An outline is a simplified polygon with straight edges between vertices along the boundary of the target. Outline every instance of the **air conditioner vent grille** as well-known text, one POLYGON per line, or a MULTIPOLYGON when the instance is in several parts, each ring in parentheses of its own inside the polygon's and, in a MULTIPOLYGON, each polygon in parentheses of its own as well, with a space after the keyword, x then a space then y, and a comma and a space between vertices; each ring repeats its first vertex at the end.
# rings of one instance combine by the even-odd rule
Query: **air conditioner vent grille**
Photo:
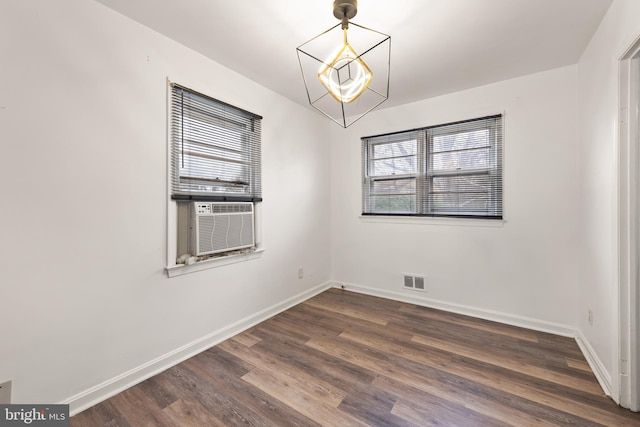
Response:
POLYGON ((255 245, 253 203, 226 203, 214 202, 208 203, 196 202, 191 205, 190 220, 191 233, 189 235, 189 250, 191 254, 198 256, 224 252, 251 247, 255 245))
POLYGON ((212 204, 211 209, 212 213, 231 213, 248 212, 252 212, 253 208, 252 204, 248 203, 232 203, 228 204, 212 204))

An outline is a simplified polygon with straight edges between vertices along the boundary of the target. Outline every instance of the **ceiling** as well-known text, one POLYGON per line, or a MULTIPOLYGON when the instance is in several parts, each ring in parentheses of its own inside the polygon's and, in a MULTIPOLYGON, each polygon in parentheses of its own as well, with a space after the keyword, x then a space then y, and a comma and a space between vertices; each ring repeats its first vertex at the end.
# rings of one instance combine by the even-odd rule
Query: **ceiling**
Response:
MULTIPOLYGON (((507 79, 577 63, 581 55, 613 0, 359 0, 357 16, 351 21, 391 35, 391 74, 389 99, 380 107, 390 107, 507 79)), ((101 3, 147 26, 272 90, 302 105, 309 106, 295 49, 301 44, 338 23, 333 14, 332 0, 96 0, 101 3)))

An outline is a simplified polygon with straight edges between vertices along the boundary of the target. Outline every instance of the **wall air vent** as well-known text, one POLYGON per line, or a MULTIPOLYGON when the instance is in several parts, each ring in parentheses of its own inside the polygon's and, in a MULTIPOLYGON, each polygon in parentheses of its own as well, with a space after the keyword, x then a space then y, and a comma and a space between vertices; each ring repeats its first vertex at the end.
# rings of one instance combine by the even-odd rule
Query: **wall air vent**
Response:
POLYGON ((403 273, 403 288, 408 289, 423 291, 425 291, 425 280, 423 276, 419 276, 403 273))

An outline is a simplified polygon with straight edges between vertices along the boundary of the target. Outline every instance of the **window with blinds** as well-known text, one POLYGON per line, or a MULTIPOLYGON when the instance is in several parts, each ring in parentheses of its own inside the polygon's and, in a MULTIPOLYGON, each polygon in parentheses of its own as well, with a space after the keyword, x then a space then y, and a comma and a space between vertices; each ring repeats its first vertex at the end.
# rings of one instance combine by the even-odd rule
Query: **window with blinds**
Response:
POLYGON ((488 117, 389 134, 362 138, 363 215, 397 215, 475 217, 497 219, 502 219, 502 176, 503 158, 502 115, 488 117))
POLYGON ((171 93, 170 126, 172 171, 171 196, 173 200, 225 201, 261 201, 261 116, 240 109, 175 84, 171 84, 171 93))

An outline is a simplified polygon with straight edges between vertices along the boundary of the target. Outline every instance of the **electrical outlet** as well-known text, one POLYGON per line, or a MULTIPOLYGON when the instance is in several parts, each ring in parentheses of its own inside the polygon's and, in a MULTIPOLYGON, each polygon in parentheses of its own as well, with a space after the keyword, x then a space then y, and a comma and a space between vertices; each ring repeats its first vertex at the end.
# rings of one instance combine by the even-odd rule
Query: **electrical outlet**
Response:
POLYGON ((593 326, 593 313, 591 309, 589 307, 588 312, 588 324, 591 326, 593 326))
POLYGON ((10 404, 11 402, 11 397, 12 381, 7 381, 3 383, 0 383, 0 404, 10 404))
POLYGON ((304 272, 303 267, 299 267, 298 270, 298 279, 302 279, 304 276, 304 272))

